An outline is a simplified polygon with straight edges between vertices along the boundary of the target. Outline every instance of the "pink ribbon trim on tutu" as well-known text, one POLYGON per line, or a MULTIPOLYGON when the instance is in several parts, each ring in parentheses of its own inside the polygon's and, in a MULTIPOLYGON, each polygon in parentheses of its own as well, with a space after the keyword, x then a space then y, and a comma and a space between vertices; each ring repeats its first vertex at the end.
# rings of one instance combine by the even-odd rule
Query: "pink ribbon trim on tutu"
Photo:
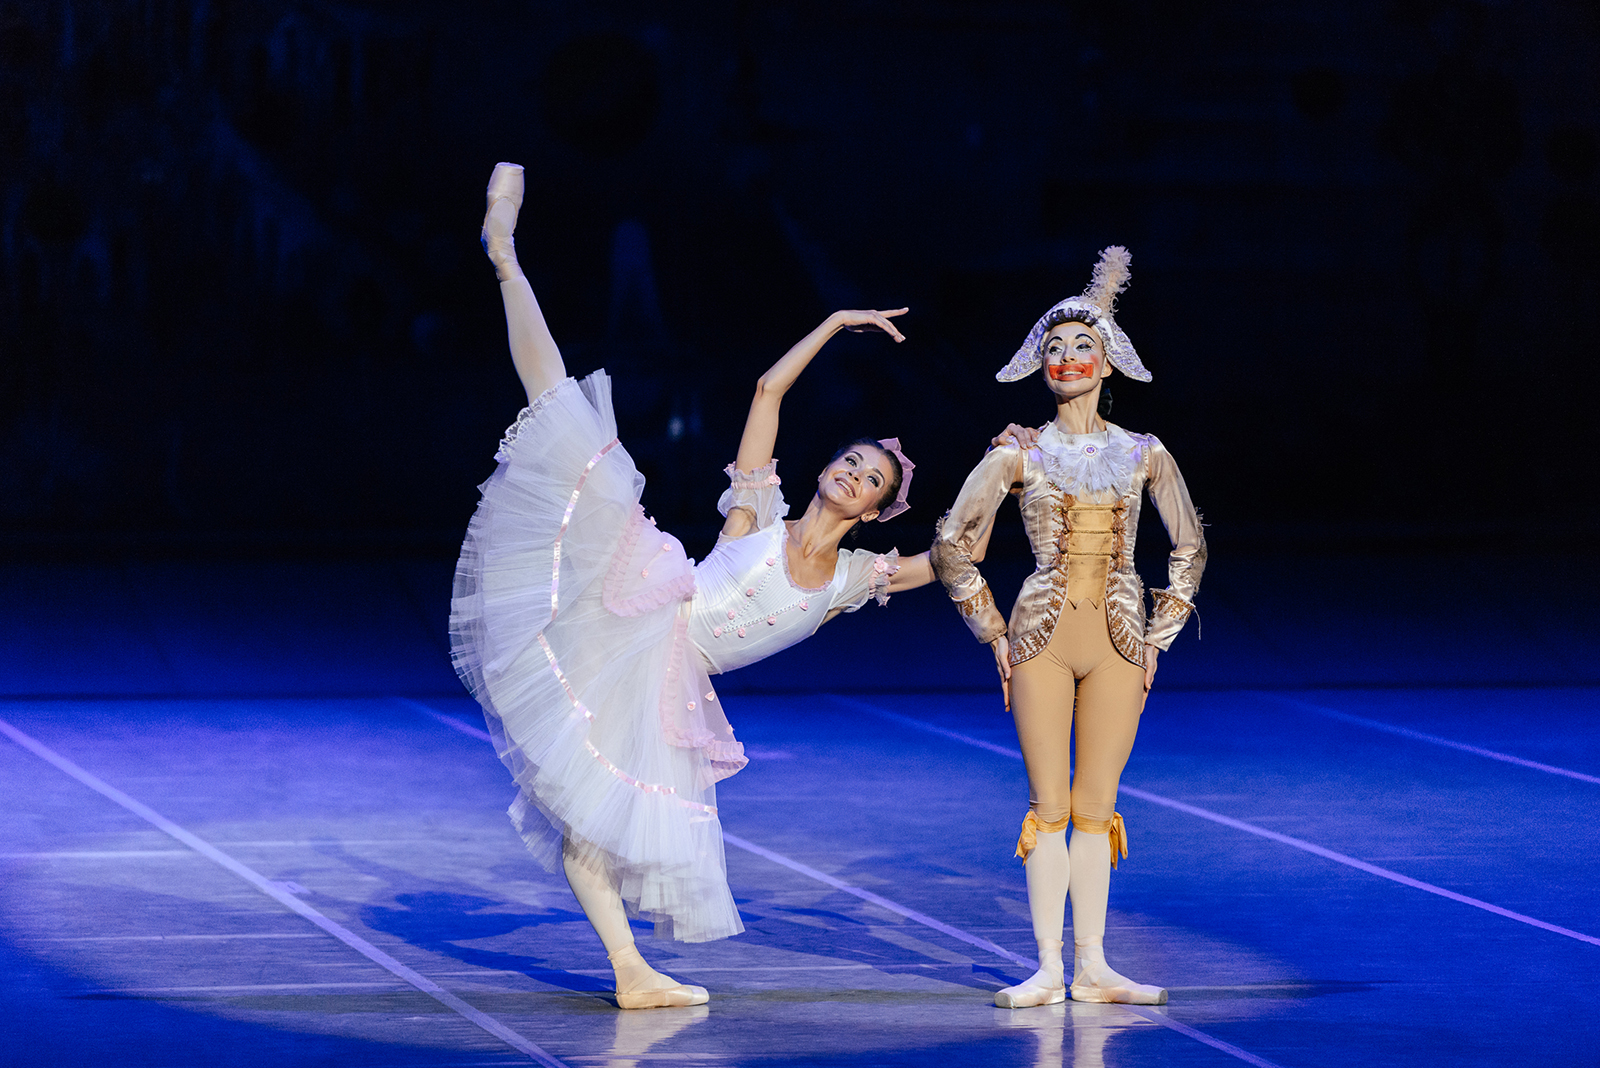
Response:
MULTIPOLYGON (((590 755, 615 777, 641 791, 675 797, 680 805, 713 816, 717 814, 717 808, 676 797, 676 788, 668 785, 647 783, 628 774, 613 763, 593 745, 585 733, 584 743, 590 755)), ((552 671, 562 686, 574 708, 588 722, 594 721, 594 715, 581 701, 560 668, 558 660, 542 632, 537 638, 549 662, 552 671)))
MULTIPOLYGON (((553 549, 551 596, 551 620, 555 619, 559 605, 561 544, 588 476, 601 459, 621 443, 614 438, 591 458, 581 474, 569 499, 553 549)), ((620 769, 593 745, 585 733, 584 744, 591 756, 616 778, 644 792, 674 797, 680 805, 715 817, 717 808, 677 797, 676 788, 669 785, 646 783, 620 769)), ((594 715, 581 701, 562 670, 551 646, 542 632, 537 637, 552 670, 576 711, 581 714, 586 723, 594 720, 594 715)))
POLYGON ((573 513, 589 474, 599 461, 620 444, 619 439, 614 438, 593 456, 578 479, 565 510, 558 534, 554 541, 553 554, 551 596, 551 620, 556 619, 559 603, 559 574, 562 542, 570 524, 573 513))
POLYGON ((697 660, 692 663, 687 659, 694 655, 686 641, 688 615, 680 610, 674 624, 668 665, 659 706, 663 735, 669 743, 680 748, 700 749, 709 763, 702 786, 708 786, 741 771, 748 763, 742 744, 734 738, 732 728, 716 704, 716 695, 704 670, 697 660))

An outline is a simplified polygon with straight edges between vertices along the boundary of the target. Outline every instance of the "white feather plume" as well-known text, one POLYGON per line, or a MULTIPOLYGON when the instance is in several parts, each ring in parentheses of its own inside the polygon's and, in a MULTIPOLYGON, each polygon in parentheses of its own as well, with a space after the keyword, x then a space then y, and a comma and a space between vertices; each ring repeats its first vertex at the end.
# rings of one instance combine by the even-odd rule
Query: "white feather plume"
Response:
POLYGON ((1100 258, 1094 268, 1091 283, 1084 293, 1083 297, 1109 315, 1113 313, 1116 298, 1128 285, 1131 278, 1131 255, 1124 246, 1109 246, 1101 252, 1100 258))

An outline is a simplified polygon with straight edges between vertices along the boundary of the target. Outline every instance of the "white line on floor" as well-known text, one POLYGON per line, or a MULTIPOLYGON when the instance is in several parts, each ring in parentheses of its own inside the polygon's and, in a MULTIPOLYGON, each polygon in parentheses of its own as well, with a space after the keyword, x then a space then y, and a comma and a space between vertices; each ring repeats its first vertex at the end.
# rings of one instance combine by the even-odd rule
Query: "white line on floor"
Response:
MULTIPOLYGON (((1315 844, 1122 783, 1121 793, 1286 845, 1390 881, 1480 909, 1493 914, 1583 942, 1600 946, 1600 938, 1560 926, 1419 880, 1315 844)), ((1021 751, 999 746, 929 723, 882 709, 859 699, 834 695, 835 700, 901 724, 1022 760, 1021 751)))
POLYGON ((1475 746, 1419 731, 1355 715, 1280 694, 1264 693, 1259 695, 1329 718, 1411 739, 1451 748, 1507 763, 1594 784, 1600 784, 1599 777, 1475 746))
POLYGON ((862 888, 856 887, 816 869, 724 831, 723 836, 727 843, 897 914, 938 931, 952 938, 1031 969, 1038 968, 1037 962, 1014 953, 985 938, 963 931, 862 888))
MULTIPOLYGON (((946 924, 867 890, 852 885, 802 863, 723 831, 726 842, 815 880, 926 926, 956 940, 984 950, 1033 971, 1039 967, 1038 962, 1014 953, 986 939, 946 924)), ((1176 1031, 1188 1037, 1260 1068, 1280 1068, 1276 1064, 1176 1021, 1162 1013, 1136 1006, 1120 1005, 1118 1007, 1176 1031)))
POLYGON ((437 846, 437 838, 336 839, 322 838, 320 839, 252 840, 232 840, 212 843, 220 847, 225 846, 233 848, 311 848, 336 844, 341 847, 384 845, 422 845, 437 846))
POLYGON ((1149 802, 1167 807, 1286 845, 1403 885, 1483 910, 1527 925, 1600 947, 1600 938, 1557 925, 1425 882, 1294 837, 1285 835, 1172 799, 1123 784, 1121 791, 1149 802))
POLYGON ((64 851, 0 853, 0 859, 112 859, 173 858, 177 857, 193 859, 196 854, 187 850, 128 850, 124 851, 64 851))
POLYGON ((485 741, 493 742, 492 737, 482 728, 469 723, 459 718, 440 713, 417 700, 401 697, 398 701, 447 726, 469 736, 485 741))
POLYGON ((278 885, 42 744, 1 718, 0 733, 86 786, 133 813, 298 914, 358 952, 514 1048, 549 1068, 567 1068, 564 1064, 532 1042, 405 965, 289 893, 278 885))
MULTIPOLYGON (((724 842, 930 928, 958 941, 968 944, 1031 970, 1038 969, 1038 962, 1014 953, 989 940, 949 925, 867 890, 852 885, 802 863, 723 831, 724 842)), ((1281 1068, 1276 1064, 1171 1019, 1164 1014, 1137 1006, 1117 1006, 1260 1068, 1281 1068)), ((463 733, 487 741, 492 740, 487 732, 460 720, 437 712, 418 701, 401 698, 405 703, 432 718, 463 733)), ((1020 757, 1019 753, 960 735, 962 741, 1020 757)), ((863 703, 863 707, 879 714, 886 714, 863 703)), ((713 971, 734 969, 704 969, 713 971)))
POLYGON ((37 942, 75 942, 176 941, 217 941, 246 939, 269 940, 322 938, 322 935, 308 932, 292 933, 184 934, 85 936, 24 937, 22 941, 37 942))
MULTIPOLYGON (((693 966, 696 974, 703 972, 788 972, 867 970, 877 970, 875 965, 863 963, 855 964, 827 964, 789 963, 769 965, 735 966, 709 966, 697 962, 693 966)), ((612 980, 615 973, 610 969, 591 969, 563 968, 564 973, 612 980)), ((916 964, 905 966, 932 969, 945 966, 916 964)))
POLYGON ((209 985, 149 987, 108 988, 84 992, 91 994, 107 994, 133 996, 192 994, 214 994, 230 996, 240 994, 311 990, 374 990, 399 992, 405 990, 404 986, 392 981, 384 982, 351 982, 209 985))

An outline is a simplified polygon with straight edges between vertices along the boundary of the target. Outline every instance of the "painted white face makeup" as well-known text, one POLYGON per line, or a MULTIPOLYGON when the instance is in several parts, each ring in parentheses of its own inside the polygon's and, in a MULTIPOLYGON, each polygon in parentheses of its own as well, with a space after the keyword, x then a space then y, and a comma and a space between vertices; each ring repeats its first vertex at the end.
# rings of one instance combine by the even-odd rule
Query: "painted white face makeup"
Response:
POLYGON ((1105 358, 1104 345, 1096 328, 1086 323, 1068 322, 1057 326, 1047 335, 1044 345, 1044 369, 1048 386, 1058 397, 1069 398, 1079 396, 1093 389, 1096 383, 1107 374, 1109 367, 1105 358))

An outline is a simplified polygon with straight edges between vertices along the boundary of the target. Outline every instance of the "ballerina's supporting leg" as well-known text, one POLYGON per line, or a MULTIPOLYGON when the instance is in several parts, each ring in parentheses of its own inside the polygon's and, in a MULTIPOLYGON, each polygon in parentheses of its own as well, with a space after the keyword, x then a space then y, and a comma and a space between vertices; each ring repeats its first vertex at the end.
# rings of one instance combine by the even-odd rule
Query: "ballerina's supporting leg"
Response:
POLYGON ((509 343, 515 367, 531 403, 542 393, 566 378, 564 363, 533 292, 518 263, 514 242, 514 232, 524 193, 524 169, 516 164, 500 163, 495 169, 487 190, 487 208, 481 235, 482 244, 499 277, 506 317, 509 343))
POLYGON ((638 952, 623 904, 609 872, 586 863, 569 844, 563 851, 563 865, 567 879, 581 907, 602 941, 614 970, 616 995, 619 1007, 626 1009, 690 1006, 707 1003, 709 996, 705 988, 684 984, 653 969, 638 952))

